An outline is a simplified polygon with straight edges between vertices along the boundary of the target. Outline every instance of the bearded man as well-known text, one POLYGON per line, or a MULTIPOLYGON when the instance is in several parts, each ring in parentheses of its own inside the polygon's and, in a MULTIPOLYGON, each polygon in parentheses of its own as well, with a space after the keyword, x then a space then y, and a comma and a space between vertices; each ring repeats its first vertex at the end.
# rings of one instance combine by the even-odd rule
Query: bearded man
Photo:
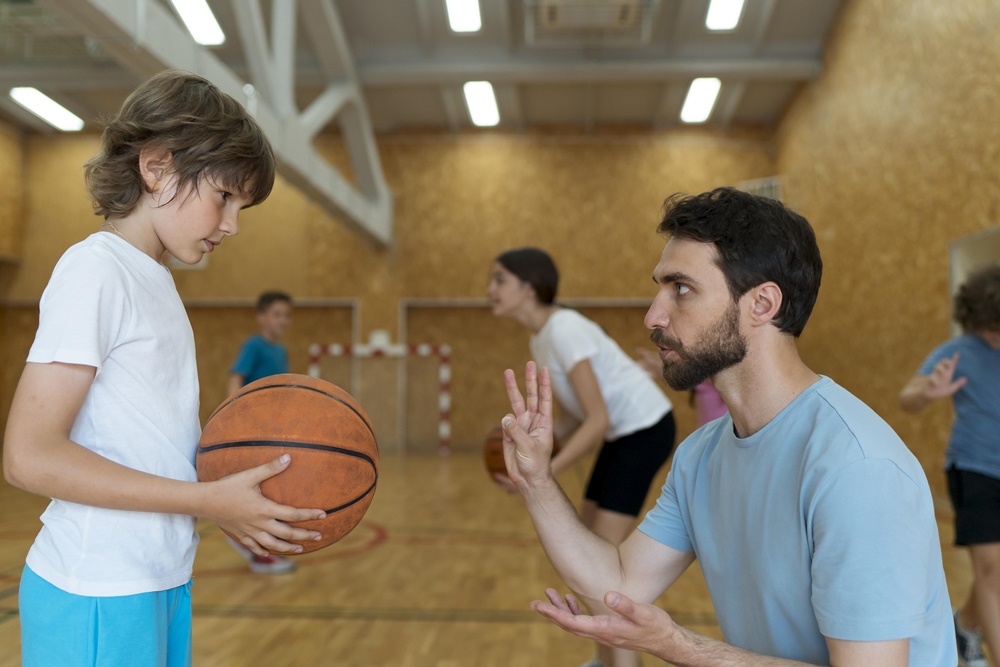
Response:
POLYGON ((547 371, 527 365, 523 398, 512 371, 504 373, 513 412, 504 418, 507 471, 526 503, 547 554, 563 580, 596 615, 588 615, 576 597, 547 590, 548 601, 534 601, 531 607, 568 631, 611 645, 646 652, 680 666, 827 665, 838 667, 955 667, 957 654, 932 497, 923 469, 890 427, 867 406, 829 378, 815 374, 800 358, 796 344, 818 297, 822 264, 814 232, 806 219, 776 201, 725 187, 699 195, 669 198, 658 231, 669 239, 652 274, 658 290, 644 321, 662 360, 664 378, 674 390, 687 390, 710 378, 729 408, 729 414, 702 427, 679 445, 658 502, 618 548, 585 530, 549 470, 552 399, 547 371), (696 558, 702 568, 725 641, 712 640, 680 626, 653 603, 696 558))

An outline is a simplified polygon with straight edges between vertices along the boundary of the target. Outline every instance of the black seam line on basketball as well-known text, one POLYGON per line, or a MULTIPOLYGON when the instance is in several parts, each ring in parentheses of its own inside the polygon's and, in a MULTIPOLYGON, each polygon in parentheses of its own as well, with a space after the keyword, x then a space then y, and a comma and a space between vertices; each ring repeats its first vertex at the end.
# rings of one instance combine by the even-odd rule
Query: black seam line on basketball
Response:
POLYGON ((374 491, 377 481, 377 475, 375 480, 370 486, 370 487, 361 494, 352 500, 340 506, 331 509, 323 510, 328 514, 332 514, 345 509, 359 502, 374 491))
POLYGON ((375 469, 376 466, 374 461, 368 454, 330 445, 322 445, 314 443, 306 443, 282 441, 238 441, 198 447, 198 453, 205 453, 229 448, 250 447, 282 447, 308 449, 339 453, 365 460, 375 469))
POLYGON ((277 441, 241 441, 207 446, 199 446, 198 452, 203 453, 237 447, 282 446, 287 447, 320 450, 339 453, 358 458, 368 462, 372 467, 375 477, 370 487, 354 499, 340 506, 330 509, 324 510, 328 515, 347 508, 359 502, 371 493, 377 485, 378 473, 374 460, 366 454, 333 446, 308 443, 301 443, 277 441))
POLYGON ((373 439, 377 439, 372 426, 368 422, 353 406, 340 398, 328 392, 304 385, 294 384, 269 384, 245 392, 236 396, 217 408, 209 418, 208 422, 224 407, 246 395, 267 389, 303 389, 324 395, 332 399, 348 408, 357 415, 370 431, 373 439))

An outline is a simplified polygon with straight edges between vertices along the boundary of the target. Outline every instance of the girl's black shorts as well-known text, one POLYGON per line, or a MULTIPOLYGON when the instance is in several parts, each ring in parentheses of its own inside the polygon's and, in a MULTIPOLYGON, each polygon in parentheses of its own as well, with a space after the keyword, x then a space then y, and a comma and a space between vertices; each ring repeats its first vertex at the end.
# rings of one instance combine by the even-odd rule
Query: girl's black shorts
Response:
POLYGON ((637 517, 645 501, 650 485, 658 471, 667 460, 675 444, 676 424, 671 410, 659 422, 650 427, 622 437, 612 442, 605 442, 596 460, 584 497, 595 502, 600 508, 637 517))

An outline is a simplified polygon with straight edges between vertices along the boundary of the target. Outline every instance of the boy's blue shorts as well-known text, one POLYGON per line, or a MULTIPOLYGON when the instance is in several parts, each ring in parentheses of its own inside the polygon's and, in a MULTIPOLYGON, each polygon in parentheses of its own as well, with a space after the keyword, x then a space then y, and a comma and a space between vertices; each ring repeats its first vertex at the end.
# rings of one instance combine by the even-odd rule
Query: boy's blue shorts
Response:
POLYGON ((123 667, 189 667, 192 663, 192 647, 190 583, 169 590, 124 596, 104 597, 79 596, 64 591, 47 582, 25 566, 20 580, 19 601, 23 667, 123 667))

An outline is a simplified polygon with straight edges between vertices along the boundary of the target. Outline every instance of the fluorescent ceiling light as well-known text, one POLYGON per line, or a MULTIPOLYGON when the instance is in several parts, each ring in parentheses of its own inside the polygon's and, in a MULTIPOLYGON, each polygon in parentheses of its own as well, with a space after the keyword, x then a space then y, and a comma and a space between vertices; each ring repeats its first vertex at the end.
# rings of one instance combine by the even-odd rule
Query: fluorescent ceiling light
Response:
POLYGON ((481 20, 479 4, 479 0, 445 0, 446 7, 450 28, 455 32, 478 32, 481 28, 481 20))
POLYGON ((10 97, 17 103, 49 124, 63 131, 80 131, 84 125, 84 121, 38 90, 31 87, 17 87, 10 90, 10 97))
POLYGON ((721 87, 721 81, 717 78, 698 78, 692 81, 683 105, 680 116, 681 120, 686 123, 700 123, 706 121, 710 116, 721 87))
POLYGON ((744 4, 744 0, 711 0, 706 18, 706 27, 710 30, 731 30, 736 28, 740 20, 744 4))
POLYGON ((208 46, 222 45, 225 41, 225 36, 206 0, 170 0, 192 37, 200 44, 208 46))
POLYGON ((493 88, 489 81, 471 81, 465 83, 463 88, 467 106, 473 123, 477 126, 484 127, 496 126, 499 122, 499 112, 493 88))

